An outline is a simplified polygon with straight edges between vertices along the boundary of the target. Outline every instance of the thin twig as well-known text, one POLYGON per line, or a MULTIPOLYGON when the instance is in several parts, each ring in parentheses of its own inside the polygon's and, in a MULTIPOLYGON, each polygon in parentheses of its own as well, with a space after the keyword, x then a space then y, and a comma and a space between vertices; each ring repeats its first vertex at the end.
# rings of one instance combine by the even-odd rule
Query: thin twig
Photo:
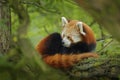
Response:
POLYGON ((44 28, 44 29, 47 34, 50 34, 45 25, 44 28))
POLYGON ((102 49, 101 49, 96 53, 99 53, 103 50, 113 42, 113 38, 112 40, 107 43, 107 44, 102 47, 102 49))
MULTIPOLYGON (((102 39, 106 40, 105 39, 105 35, 101 26, 99 26, 100 32, 101 30, 101 35, 102 39)), ((106 41, 102 41, 104 42, 101 44, 102 47, 104 47, 104 43, 106 41)))
POLYGON ((104 39, 103 37, 96 40, 97 41, 101 41, 106 39, 113 38, 112 36, 104 36, 104 39))

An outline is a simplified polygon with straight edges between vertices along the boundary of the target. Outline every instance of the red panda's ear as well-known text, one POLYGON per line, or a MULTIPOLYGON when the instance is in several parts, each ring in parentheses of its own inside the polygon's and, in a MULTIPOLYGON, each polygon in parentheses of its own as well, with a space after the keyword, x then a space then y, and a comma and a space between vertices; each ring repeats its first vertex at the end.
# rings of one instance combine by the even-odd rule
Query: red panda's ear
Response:
POLYGON ((83 35, 87 35, 86 34, 83 30, 83 23, 81 22, 77 22, 76 26, 80 29, 80 33, 83 35))
POLYGON ((65 17, 61 17, 62 21, 62 26, 64 27, 67 23, 68 25, 68 21, 65 17))

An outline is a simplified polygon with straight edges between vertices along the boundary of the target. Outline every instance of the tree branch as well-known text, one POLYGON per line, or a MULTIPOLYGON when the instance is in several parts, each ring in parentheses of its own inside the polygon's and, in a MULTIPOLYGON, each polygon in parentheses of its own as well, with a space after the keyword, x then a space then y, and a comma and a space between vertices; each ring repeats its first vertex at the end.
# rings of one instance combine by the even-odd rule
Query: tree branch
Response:
MULTIPOLYGON (((72 78, 77 78, 81 80, 86 80, 84 79, 89 80, 99 80, 102 76, 102 78, 105 77, 106 77, 110 79, 117 77, 116 78, 119 76, 120 70, 119 71, 120 67, 120 59, 119 59, 114 56, 114 58, 110 56, 109 57, 103 56, 98 57, 100 58, 95 59, 91 58, 84 60, 80 62, 76 65, 68 72, 66 73, 69 74, 71 79, 70 80, 74 79, 72 78)), ((120 56, 120 55, 116 55, 119 56, 120 56)))

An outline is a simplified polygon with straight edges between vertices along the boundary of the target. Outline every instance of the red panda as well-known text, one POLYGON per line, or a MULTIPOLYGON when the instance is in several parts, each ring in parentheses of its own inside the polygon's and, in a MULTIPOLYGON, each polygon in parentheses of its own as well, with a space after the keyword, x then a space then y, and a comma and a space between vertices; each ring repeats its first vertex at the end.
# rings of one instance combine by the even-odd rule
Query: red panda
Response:
MULTIPOLYGON (((86 52, 90 52, 94 50, 95 50, 96 44, 96 40, 94 36, 94 34, 91 28, 86 24, 80 21, 76 20, 70 20, 68 23, 68 20, 64 17, 62 17, 62 23, 63 29, 61 34, 62 38, 62 44, 69 49, 67 49, 67 54, 68 52, 73 53, 77 53, 77 52, 81 53, 86 52)), ((66 53, 66 52, 64 49, 65 53, 66 53)))
POLYGON ((65 17, 62 17, 62 23, 63 29, 61 35, 58 33, 53 33, 48 36, 40 41, 37 46, 36 48, 37 50, 41 55, 43 59, 47 64, 56 68, 69 68, 73 66, 73 65, 81 60, 85 59, 83 58, 95 57, 95 58, 99 56, 96 53, 90 52, 94 50, 96 46, 96 42, 93 31, 92 31, 90 27, 84 23, 77 20, 72 20, 68 21, 65 17))

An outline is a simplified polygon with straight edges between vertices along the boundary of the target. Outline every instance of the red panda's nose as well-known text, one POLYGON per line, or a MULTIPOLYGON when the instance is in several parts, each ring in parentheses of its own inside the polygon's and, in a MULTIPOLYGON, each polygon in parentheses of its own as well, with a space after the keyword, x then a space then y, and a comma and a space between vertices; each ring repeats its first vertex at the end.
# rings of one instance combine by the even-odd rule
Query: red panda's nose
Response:
POLYGON ((64 41, 62 41, 62 45, 64 45, 64 41))

